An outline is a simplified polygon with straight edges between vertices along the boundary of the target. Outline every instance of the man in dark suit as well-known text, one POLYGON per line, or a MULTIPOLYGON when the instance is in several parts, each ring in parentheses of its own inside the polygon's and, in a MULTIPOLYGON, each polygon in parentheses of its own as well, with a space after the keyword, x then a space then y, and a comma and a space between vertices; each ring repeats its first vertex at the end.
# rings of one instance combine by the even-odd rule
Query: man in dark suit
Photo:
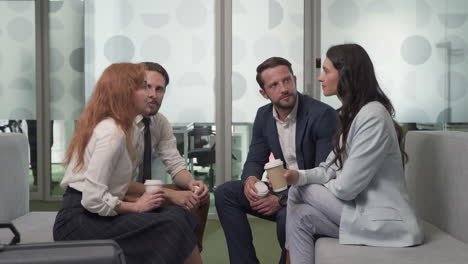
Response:
POLYGON ((215 190, 215 202, 218 215, 225 234, 229 252, 230 263, 242 264, 259 263, 252 242, 252 234, 246 214, 277 222, 277 238, 282 249, 280 263, 285 263, 285 230, 287 197, 288 189, 278 193, 272 191, 266 196, 262 198, 256 195, 255 183, 261 180, 264 170, 264 165, 268 162, 271 152, 276 159, 281 159, 287 168, 306 169, 313 168, 326 159, 332 148, 331 139, 335 132, 337 122, 335 110, 328 105, 296 92, 296 77, 293 72, 290 62, 283 58, 273 57, 268 59, 258 66, 256 79, 261 88, 259 91, 264 98, 272 102, 258 109, 253 128, 253 134, 247 159, 244 165, 241 181, 226 182, 215 190))

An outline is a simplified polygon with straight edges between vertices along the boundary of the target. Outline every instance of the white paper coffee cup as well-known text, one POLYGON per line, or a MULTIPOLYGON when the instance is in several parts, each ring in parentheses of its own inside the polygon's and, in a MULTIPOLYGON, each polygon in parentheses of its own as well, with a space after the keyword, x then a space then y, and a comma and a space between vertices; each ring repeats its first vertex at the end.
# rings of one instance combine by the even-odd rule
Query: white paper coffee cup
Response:
POLYGON ((146 180, 144 184, 145 186, 145 191, 148 192, 155 190, 159 190, 162 189, 163 184, 161 180, 146 180))
POLYGON ((256 182, 254 185, 257 191, 256 195, 262 198, 266 196, 269 192, 267 185, 263 182, 259 181, 261 182, 256 182))
POLYGON ((265 164, 264 168, 267 172, 269 178, 274 192, 279 192, 284 190, 287 189, 287 182, 285 178, 284 177, 285 170, 283 166, 283 161, 279 159, 277 159, 269 162, 265 164))

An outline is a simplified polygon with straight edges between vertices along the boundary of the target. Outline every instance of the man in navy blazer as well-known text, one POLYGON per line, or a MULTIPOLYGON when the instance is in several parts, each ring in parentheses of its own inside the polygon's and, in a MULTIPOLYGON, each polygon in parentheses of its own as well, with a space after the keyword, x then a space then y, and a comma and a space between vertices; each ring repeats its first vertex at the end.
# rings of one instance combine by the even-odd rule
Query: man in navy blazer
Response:
POLYGON ((257 67, 257 81, 261 87, 259 91, 264 98, 272 102, 258 109, 253 128, 253 134, 247 159, 244 165, 241 181, 226 182, 218 187, 215 192, 215 202, 218 215, 225 234, 229 252, 230 264, 259 263, 252 242, 252 234, 246 214, 250 214, 267 220, 276 221, 277 225, 277 237, 282 250, 281 258, 279 263, 285 263, 285 230, 287 195, 288 189, 278 193, 272 191, 266 196, 261 198, 256 195, 255 183, 261 180, 264 170, 264 166, 269 160, 270 154, 273 153, 274 157, 283 161, 287 168, 306 169, 314 168, 326 159, 332 148, 331 140, 336 130, 337 121, 336 112, 333 108, 308 96, 298 93, 296 89, 296 80, 290 62, 283 58, 277 57, 271 57, 257 67))

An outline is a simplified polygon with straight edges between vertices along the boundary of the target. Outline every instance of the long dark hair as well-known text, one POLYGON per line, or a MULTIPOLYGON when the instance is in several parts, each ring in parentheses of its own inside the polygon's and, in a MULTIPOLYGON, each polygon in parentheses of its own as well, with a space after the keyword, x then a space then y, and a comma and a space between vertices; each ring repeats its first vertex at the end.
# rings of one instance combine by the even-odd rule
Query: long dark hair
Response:
MULTIPOLYGON (((369 56, 365 50, 359 45, 355 44, 345 44, 341 45, 332 46, 327 52, 326 56, 332 63, 339 73, 339 80, 337 88, 337 93, 343 105, 337 110, 340 126, 333 140, 335 159, 331 162, 336 164, 340 170, 343 166, 343 154, 346 153, 347 139, 351 124, 355 117, 363 106, 372 101, 378 101, 385 107, 393 119, 395 114, 394 108, 391 102, 381 89, 376 78, 373 65, 369 56)), ((403 165, 407 162, 408 156, 404 150, 404 132, 401 126, 394 120, 393 122, 397 135, 402 158, 403 165)))

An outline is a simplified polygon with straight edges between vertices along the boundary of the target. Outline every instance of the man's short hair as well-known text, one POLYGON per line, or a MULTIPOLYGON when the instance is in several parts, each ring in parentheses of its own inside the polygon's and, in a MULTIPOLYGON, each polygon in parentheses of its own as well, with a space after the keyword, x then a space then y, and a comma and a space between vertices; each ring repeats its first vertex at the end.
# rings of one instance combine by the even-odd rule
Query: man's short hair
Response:
POLYGON ((264 83, 261 77, 261 73, 267 69, 282 65, 286 66, 291 74, 294 75, 291 65, 291 63, 287 60, 281 57, 271 57, 263 62, 258 66, 256 70, 257 72, 256 79, 259 85, 263 90, 264 88, 264 83))
POLYGON ((166 87, 169 83, 169 76, 165 68, 158 63, 152 62, 143 62, 144 66, 145 64, 145 69, 148 71, 155 71, 159 73, 164 77, 165 81, 165 85, 166 87))

